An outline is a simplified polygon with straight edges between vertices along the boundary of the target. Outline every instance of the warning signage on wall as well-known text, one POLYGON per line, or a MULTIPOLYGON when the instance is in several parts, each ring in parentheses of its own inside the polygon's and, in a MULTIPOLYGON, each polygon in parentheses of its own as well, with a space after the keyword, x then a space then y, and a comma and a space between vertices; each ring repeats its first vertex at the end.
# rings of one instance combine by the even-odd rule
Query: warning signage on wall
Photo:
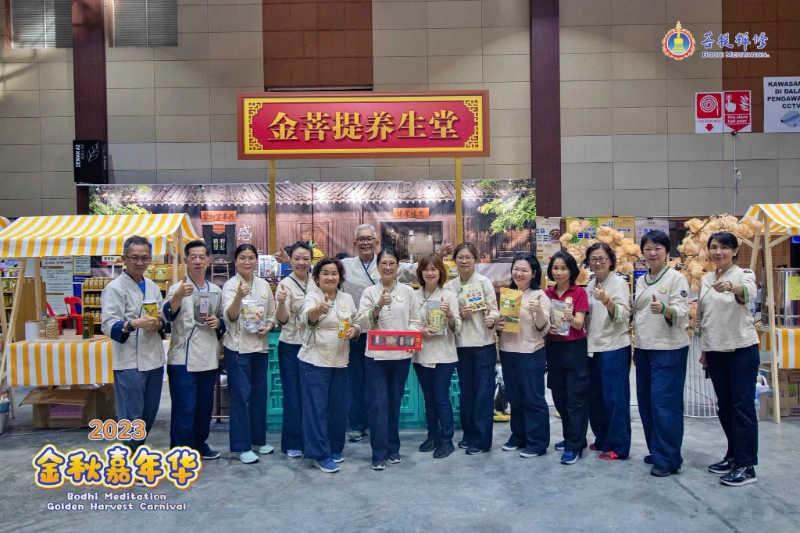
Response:
POLYGON ((695 103, 696 133, 721 133, 723 129, 722 110, 722 94, 718 92, 698 92, 695 96, 695 103))

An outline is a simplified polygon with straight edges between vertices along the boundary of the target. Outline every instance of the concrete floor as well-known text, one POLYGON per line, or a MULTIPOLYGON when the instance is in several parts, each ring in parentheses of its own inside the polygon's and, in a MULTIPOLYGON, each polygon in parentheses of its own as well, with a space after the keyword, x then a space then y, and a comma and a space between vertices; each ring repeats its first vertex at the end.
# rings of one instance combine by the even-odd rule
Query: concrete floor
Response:
MULTIPOLYGON (((436 460, 415 450, 424 437, 422 430, 401 432, 403 463, 380 472, 371 471, 369 442, 346 445, 344 462, 338 474, 325 474, 296 459, 278 453, 262 458, 258 465, 244 465, 225 452, 220 460, 205 463, 199 481, 187 491, 179 491, 166 482, 152 492, 166 494, 170 503, 187 503, 188 511, 47 511, 47 502, 67 502, 67 493, 98 492, 101 502, 106 489, 74 489, 69 486, 48 492, 33 484, 32 456, 45 444, 52 443, 64 452, 78 447, 101 450, 102 446, 87 441, 88 429, 66 431, 40 430, 28 435, 19 435, 31 430, 31 408, 25 405, 0 438, 0 531, 144 531, 240 531, 482 531, 595 531, 610 530, 656 533, 682 531, 784 532, 797 530, 800 519, 800 418, 785 420, 782 425, 760 422, 759 483, 740 488, 723 487, 705 468, 724 454, 724 437, 716 419, 687 419, 683 451, 685 460, 682 473, 665 479, 653 478, 641 460, 646 450, 640 422, 634 406, 632 459, 605 463, 592 451, 574 466, 559 465, 560 454, 551 450, 544 457, 525 459, 499 448, 509 435, 508 423, 496 423, 492 452, 471 458, 459 450, 447 459, 436 460)), ((169 395, 165 385, 161 409, 147 444, 160 449, 168 448, 169 395)), ((228 425, 213 423, 210 445, 222 451, 228 450, 228 425)), ((551 417, 552 443, 560 439, 560 420, 551 417)), ((278 447, 279 435, 269 434, 268 441, 278 447)), ((144 493, 149 489, 135 488, 129 492, 144 493)))

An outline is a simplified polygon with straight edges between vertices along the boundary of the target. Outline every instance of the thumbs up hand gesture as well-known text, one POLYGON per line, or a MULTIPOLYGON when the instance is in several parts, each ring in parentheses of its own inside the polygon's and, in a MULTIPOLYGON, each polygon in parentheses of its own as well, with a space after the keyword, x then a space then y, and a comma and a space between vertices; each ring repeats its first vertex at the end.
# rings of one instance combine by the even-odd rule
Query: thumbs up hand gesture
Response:
POLYGON ((452 317, 453 315, 449 301, 445 301, 442 297, 440 300, 440 310, 445 314, 448 319, 452 317))
POLYGON ((538 295, 534 301, 533 299, 529 301, 528 307, 531 312, 535 316, 542 311, 541 302, 541 295, 538 295))
POLYGON ((657 299, 656 295, 652 295, 652 300, 650 303, 650 309, 653 314, 662 314, 663 304, 657 299))
POLYGON ((609 298, 607 294, 602 285, 603 284, 598 284, 595 288, 593 293, 594 299, 604 304, 606 304, 609 298))
POLYGON ((280 285, 280 287, 277 292, 276 299, 277 303, 282 305, 286 303, 287 298, 288 294, 286 289, 284 285, 280 285))
POLYGON ((716 279, 712 286, 713 289, 720 293, 728 292, 732 287, 732 283, 730 281, 722 280, 722 270, 718 269, 716 272, 716 279))
POLYGON ((241 280, 238 286, 236 295, 240 300, 244 298, 250 294, 250 286, 246 283, 241 280))
POLYGON ((392 302, 392 295, 385 289, 384 288, 383 292, 380 297, 378 303, 381 307, 385 307, 390 305, 392 302))
POLYGON ((194 287, 192 283, 189 279, 187 274, 176 291, 182 296, 180 297, 187 297, 191 295, 194 291, 194 287))

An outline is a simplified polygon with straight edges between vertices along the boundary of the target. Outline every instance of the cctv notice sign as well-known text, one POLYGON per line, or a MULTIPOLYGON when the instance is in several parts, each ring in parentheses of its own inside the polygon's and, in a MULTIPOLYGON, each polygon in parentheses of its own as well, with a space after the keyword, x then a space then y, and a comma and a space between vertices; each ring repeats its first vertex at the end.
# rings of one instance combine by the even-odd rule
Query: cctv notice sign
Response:
POLYGON ((780 132, 787 133, 791 132, 800 133, 800 77, 765 77, 763 81, 764 85, 764 132, 780 132))

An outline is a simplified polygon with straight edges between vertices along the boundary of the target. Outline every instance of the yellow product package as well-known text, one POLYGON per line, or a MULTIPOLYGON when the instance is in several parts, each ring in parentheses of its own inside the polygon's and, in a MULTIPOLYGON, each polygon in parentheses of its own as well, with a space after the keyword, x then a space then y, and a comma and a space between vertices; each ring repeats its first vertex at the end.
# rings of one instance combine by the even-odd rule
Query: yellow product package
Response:
POLYGON ((457 264, 452 260, 447 259, 443 261, 445 268, 447 272, 447 281, 454 279, 458 276, 458 271, 457 264))
POLYGON ((500 288, 500 314, 504 320, 504 332, 517 333, 520 331, 520 316, 522 300, 522 291, 508 288, 500 288))

